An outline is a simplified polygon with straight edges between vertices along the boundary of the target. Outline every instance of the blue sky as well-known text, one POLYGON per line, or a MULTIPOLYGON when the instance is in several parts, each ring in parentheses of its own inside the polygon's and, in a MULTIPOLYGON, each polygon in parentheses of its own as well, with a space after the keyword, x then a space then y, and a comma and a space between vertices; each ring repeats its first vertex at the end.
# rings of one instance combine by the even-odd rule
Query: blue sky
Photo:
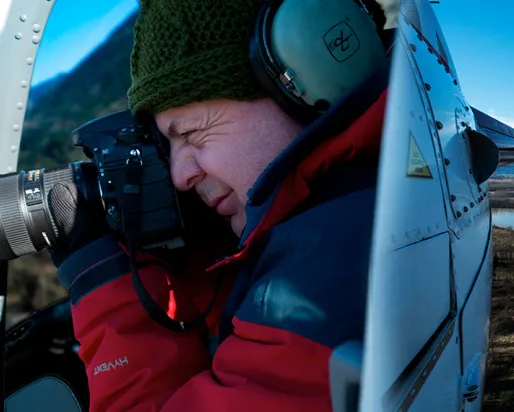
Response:
MULTIPOLYGON (((442 27, 456 66, 463 90, 471 105, 514 126, 514 82, 511 74, 514 70, 514 28, 512 22, 514 11, 514 1, 506 0, 495 2, 487 2, 483 0, 440 0, 440 4, 433 6, 442 27), (490 5, 501 3, 501 7, 490 5)), ((137 8, 137 0, 57 0, 49 20, 37 58, 33 78, 33 85, 46 80, 61 72, 67 72, 77 64, 82 58, 102 41, 111 30, 137 8)))
POLYGON ((42 39, 35 64, 32 83, 34 85, 53 77, 60 72, 68 72, 86 55, 105 39, 108 34, 121 22, 131 14, 138 6, 137 0, 57 0, 53 8, 42 39))
POLYGON ((440 0, 440 3, 433 6, 445 36, 456 67, 463 91, 471 105, 507 123, 514 127, 514 25, 512 19, 514 15, 514 2, 510 0, 489 1, 481 0, 440 0))

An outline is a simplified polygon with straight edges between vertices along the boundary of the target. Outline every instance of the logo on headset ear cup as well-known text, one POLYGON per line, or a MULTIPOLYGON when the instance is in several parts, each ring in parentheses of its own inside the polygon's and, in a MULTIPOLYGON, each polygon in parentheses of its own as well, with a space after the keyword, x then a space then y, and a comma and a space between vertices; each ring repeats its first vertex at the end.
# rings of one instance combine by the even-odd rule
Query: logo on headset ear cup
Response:
POLYGON ((340 22, 328 30, 324 37, 324 41, 327 48, 335 60, 340 63, 352 57, 359 49, 361 45, 359 40, 354 30, 345 22, 340 22))
POLYGON ((283 0, 264 5, 259 11, 250 45, 250 58, 256 75, 268 92, 287 113, 302 123, 309 123, 333 105, 347 96, 371 74, 379 68, 385 57, 385 50, 373 19, 355 0, 340 0, 334 1, 305 0, 301 2, 290 0, 283 0))

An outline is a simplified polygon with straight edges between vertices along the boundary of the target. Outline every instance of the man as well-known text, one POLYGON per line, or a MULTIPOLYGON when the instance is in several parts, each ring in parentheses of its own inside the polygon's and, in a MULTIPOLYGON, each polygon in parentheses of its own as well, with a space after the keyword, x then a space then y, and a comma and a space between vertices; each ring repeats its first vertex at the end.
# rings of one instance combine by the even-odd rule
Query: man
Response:
POLYGON ((214 287, 215 273, 221 273, 225 283, 205 323, 186 331, 167 330, 149 318, 135 292, 127 265, 126 245, 88 223, 87 208, 79 209, 77 230, 71 230, 62 200, 80 202, 80 196, 73 187, 56 185, 51 194, 51 206, 57 226, 67 234, 65 244, 53 251, 61 281, 69 288, 76 336, 81 344, 80 355, 85 364, 89 380, 92 411, 330 411, 329 359, 334 348, 348 340, 363 340, 367 272, 372 224, 376 175, 387 80, 382 73, 372 85, 359 85, 343 104, 312 125, 305 125, 286 114, 264 90, 253 73, 248 58, 248 40, 257 12, 258 3, 251 0, 220 1, 204 0, 189 1, 155 0, 142 2, 132 58, 133 85, 128 94, 133 113, 152 113, 160 132, 170 140, 170 165, 173 182, 180 191, 195 191, 205 203, 230 222, 233 232, 241 239, 238 249, 208 269, 203 258, 213 265, 209 250, 191 252, 187 261, 158 264, 150 253, 138 253, 139 276, 152 297, 169 316, 181 321, 194 319, 206 308, 214 287), (208 346, 207 334, 216 336, 208 346))

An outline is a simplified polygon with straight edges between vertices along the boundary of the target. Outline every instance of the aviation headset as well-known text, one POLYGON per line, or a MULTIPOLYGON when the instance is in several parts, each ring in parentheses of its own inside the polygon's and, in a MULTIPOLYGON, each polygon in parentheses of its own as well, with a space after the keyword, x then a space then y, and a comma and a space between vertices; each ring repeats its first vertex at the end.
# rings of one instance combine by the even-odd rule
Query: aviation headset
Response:
POLYGON ((374 0, 263 0, 256 21, 250 41, 250 60, 255 74, 262 85, 287 114, 303 124, 311 123, 331 106, 345 97, 370 75, 379 68, 386 55, 387 46, 383 33, 385 17, 380 5, 374 0))

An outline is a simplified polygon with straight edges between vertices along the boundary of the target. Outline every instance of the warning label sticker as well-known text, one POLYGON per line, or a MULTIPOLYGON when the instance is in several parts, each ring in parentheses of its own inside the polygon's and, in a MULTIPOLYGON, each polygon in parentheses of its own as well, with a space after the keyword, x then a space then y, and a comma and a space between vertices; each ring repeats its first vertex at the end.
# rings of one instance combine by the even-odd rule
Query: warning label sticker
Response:
POLYGON ((409 152, 407 174, 408 177, 416 177, 420 178, 433 179, 433 177, 427 164, 423 157, 418 145, 413 135, 410 133, 409 152))

